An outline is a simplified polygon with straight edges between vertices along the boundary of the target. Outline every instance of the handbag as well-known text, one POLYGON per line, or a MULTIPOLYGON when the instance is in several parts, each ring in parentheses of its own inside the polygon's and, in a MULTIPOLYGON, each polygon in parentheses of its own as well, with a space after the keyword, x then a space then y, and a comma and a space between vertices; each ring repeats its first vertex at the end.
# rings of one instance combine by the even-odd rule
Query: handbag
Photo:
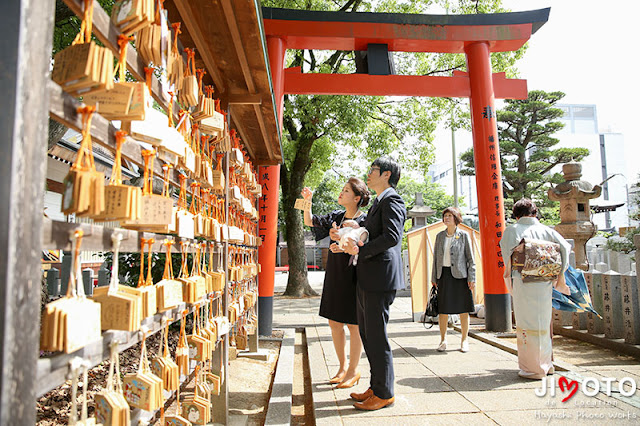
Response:
MULTIPOLYGON (((438 311, 437 288, 436 286, 432 286, 431 289, 428 302, 423 316, 423 323, 427 324, 428 320, 427 319, 431 317, 438 317, 439 311, 438 311)), ((433 327, 433 321, 431 325, 433 327)))
POLYGON ((430 293, 429 300, 425 311, 425 315, 430 317, 434 317, 438 316, 439 312, 438 309, 437 288, 436 286, 432 286, 430 293))
POLYGON ((552 281, 557 279, 561 272, 562 268, 562 259, 559 244, 543 240, 523 238, 518 246, 514 249, 511 260, 513 268, 521 273, 524 282, 531 282, 552 281))

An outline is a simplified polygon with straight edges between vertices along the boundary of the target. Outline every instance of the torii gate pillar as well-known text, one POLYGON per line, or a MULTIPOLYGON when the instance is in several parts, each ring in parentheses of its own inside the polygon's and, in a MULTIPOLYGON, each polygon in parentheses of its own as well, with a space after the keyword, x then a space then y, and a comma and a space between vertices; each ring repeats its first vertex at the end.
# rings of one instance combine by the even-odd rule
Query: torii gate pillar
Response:
MULTIPOLYGON (((259 166, 259 182, 264 190, 259 202, 259 219, 258 230, 262 243, 258 256, 258 260, 261 267, 258 277, 258 303, 259 327, 258 334, 268 336, 272 335, 273 303, 277 242, 277 226, 279 199, 280 166, 259 166)), ((284 61, 286 50, 286 43, 284 39, 277 37, 268 37, 267 41, 270 69, 272 75, 273 87, 280 128, 282 131, 283 115, 284 79, 284 61)))
POLYGON ((502 181, 493 84, 491 68, 489 42, 475 42, 465 46, 471 93, 470 100, 473 137, 473 146, 478 196, 478 214, 480 221, 481 245, 483 257, 483 278, 485 298, 485 309, 486 315, 485 324, 487 331, 512 331, 511 312, 511 299, 503 279, 504 265, 499 244, 504 228, 504 216, 502 181))

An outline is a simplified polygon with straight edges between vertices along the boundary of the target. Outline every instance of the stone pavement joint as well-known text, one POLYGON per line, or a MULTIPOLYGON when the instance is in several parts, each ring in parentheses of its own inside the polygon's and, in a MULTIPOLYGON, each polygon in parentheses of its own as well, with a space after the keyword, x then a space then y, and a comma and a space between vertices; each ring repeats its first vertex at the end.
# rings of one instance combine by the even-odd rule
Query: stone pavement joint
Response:
MULTIPOLYGON (((350 389, 337 389, 329 383, 329 378, 337 371, 338 365, 327 320, 318 316, 320 298, 291 299, 276 296, 286 288, 286 276, 276 274, 273 327, 279 329, 306 326, 309 361, 316 425, 341 425, 488 424, 539 424, 568 419, 570 423, 588 421, 601 424, 615 420, 615 424, 640 424, 640 389, 631 399, 614 393, 610 397, 601 392, 594 396, 588 396, 579 391, 566 401, 561 401, 568 395, 558 387, 559 371, 569 379, 579 381, 589 377, 602 378, 615 375, 635 377, 636 382, 640 382, 640 368, 636 365, 619 365, 576 367, 568 363, 556 362, 555 395, 536 396, 536 390, 540 393, 541 381, 529 381, 518 376, 518 363, 514 345, 496 338, 490 334, 471 330, 470 353, 460 352, 460 333, 449 328, 447 337, 449 349, 442 353, 435 351, 440 339, 438 326, 426 330, 421 323, 412 322, 411 299, 403 293, 398 295, 392 307, 387 331, 394 358, 396 404, 377 411, 367 412, 356 410, 349 396, 351 392, 364 392, 369 386, 370 375, 368 363, 364 352, 360 362, 361 383, 350 389)), ((309 272, 309 280, 312 288, 321 293, 324 272, 309 272)))

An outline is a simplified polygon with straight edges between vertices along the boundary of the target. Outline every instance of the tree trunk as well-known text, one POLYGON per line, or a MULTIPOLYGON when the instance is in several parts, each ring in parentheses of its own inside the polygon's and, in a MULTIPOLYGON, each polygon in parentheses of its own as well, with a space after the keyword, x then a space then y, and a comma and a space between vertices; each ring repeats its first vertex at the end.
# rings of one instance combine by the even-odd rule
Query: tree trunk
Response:
POLYGON ((307 261, 302 223, 300 211, 291 208, 286 210, 285 215, 287 226, 285 237, 287 242, 289 262, 289 273, 287 285, 284 295, 298 297, 317 295, 308 282, 307 267, 307 261))
POLYGON ((281 170, 282 203, 285 214, 285 220, 286 226, 285 239, 287 243, 289 262, 289 275, 286 289, 283 295, 298 297, 318 295, 311 287, 308 281, 307 268, 307 262, 303 229, 302 213, 294 208, 296 199, 300 197, 304 182, 305 176, 309 168, 311 160, 309 154, 314 140, 300 142, 300 147, 290 170, 283 166, 281 170))

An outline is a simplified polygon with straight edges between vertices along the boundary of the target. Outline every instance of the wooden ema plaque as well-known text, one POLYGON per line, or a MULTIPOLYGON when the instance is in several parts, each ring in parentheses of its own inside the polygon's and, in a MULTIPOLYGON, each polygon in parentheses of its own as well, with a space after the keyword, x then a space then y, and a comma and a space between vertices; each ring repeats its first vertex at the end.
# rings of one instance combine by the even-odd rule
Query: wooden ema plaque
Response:
POLYGON ((134 89, 131 85, 124 83, 115 83, 113 88, 109 90, 103 90, 95 91, 83 97, 83 101, 89 105, 95 106, 98 113, 108 120, 131 120, 128 114, 134 89))
MULTIPOLYGON (((52 79, 62 87, 64 91, 74 96, 83 96, 95 91, 109 90, 113 88, 113 54, 110 49, 97 45, 92 41, 80 42, 77 37, 73 44, 55 55, 52 73, 52 79)), ((79 35, 84 33, 80 31, 79 35)))
POLYGON ((153 0, 117 0, 113 6, 111 18, 113 24, 119 28, 120 32, 126 35, 130 35, 151 24, 154 20, 154 4, 153 0))
POLYGON ((200 366, 196 366, 196 382, 194 388, 194 392, 186 394, 185 395, 181 403, 182 409, 182 416, 193 424, 205 425, 211 422, 211 410, 210 393, 207 386, 204 383, 200 366))
POLYGON ((109 294, 109 289, 106 287, 99 287, 95 289, 93 300, 97 302, 101 305, 101 326, 102 330, 115 330, 134 331, 139 329, 142 318, 141 315, 141 301, 140 297, 118 289, 126 286, 119 286, 115 293, 109 294))
POLYGON ((180 281, 172 280, 164 280, 164 279, 156 284, 156 289, 157 291, 156 296, 158 308, 158 312, 163 312, 174 308, 183 302, 182 297, 182 284, 180 281))
POLYGON ((159 231, 161 232, 166 230, 172 220, 173 204, 170 198, 162 195, 156 195, 152 193, 153 177, 153 161, 156 151, 154 150, 143 150, 142 153, 145 163, 140 212, 140 219, 121 222, 121 225, 126 228, 150 231, 150 232, 159 231))
POLYGON ((168 325, 165 324, 159 348, 159 354, 151 363, 151 369, 154 374, 162 379, 163 385, 163 389, 170 391, 177 390, 180 384, 179 379, 179 367, 169 355, 168 342, 168 325))
POLYGON ((81 274, 79 257, 82 232, 78 230, 74 234, 72 241, 72 248, 73 258, 70 279, 66 296, 48 304, 42 315, 41 340, 40 345, 42 351, 62 351, 66 353, 71 353, 101 338, 101 305, 85 297, 81 274))
POLYGON ((192 264, 191 277, 190 275, 189 280, 195 283, 195 300, 201 300, 207 293, 206 281, 200 270, 200 266, 201 246, 196 244, 196 252, 192 264))
POLYGON ((157 307, 159 312, 162 312, 173 308, 183 302, 182 293, 182 283, 173 278, 173 272, 171 260, 171 246, 175 242, 171 240, 166 240, 162 243, 167 247, 167 253, 165 259, 165 267, 162 280, 156 284, 157 307))
POLYGON ((198 361, 206 361, 210 359, 213 348, 212 348, 210 336, 207 332, 203 334, 203 330, 200 315, 200 307, 197 307, 194 313, 194 322, 192 334, 187 337, 187 344, 189 348, 189 358, 198 361))
POLYGON ((128 403, 132 407, 139 408, 148 411, 152 411, 161 407, 163 403, 162 384, 162 380, 151 372, 147 356, 146 343, 146 336, 144 337, 142 347, 139 368, 137 372, 128 374, 123 378, 124 388, 124 395, 128 403))
POLYGON ((139 294, 133 294, 120 289, 126 286, 120 286, 118 282, 119 270, 118 260, 120 243, 123 234, 117 233, 112 234, 113 254, 113 264, 110 284, 106 287, 99 287, 94 290, 93 300, 101 304, 101 326, 102 330, 112 329, 115 330, 134 331, 139 329, 142 318, 142 311, 141 307, 142 301, 139 294))
POLYGON ((187 311, 183 311, 182 314, 180 333, 175 353, 175 361, 179 368, 179 373, 187 375, 189 374, 189 351, 186 339, 185 326, 185 316, 187 311))
POLYGON ((121 222, 122 228, 144 230, 151 232, 164 230, 172 222, 173 204, 170 198, 167 198, 160 195, 150 194, 152 195, 142 195, 141 199, 140 218, 136 220, 132 220, 121 222))
POLYGON ((83 128, 82 133, 83 138, 75 160, 63 182, 62 212, 66 214, 75 214, 79 216, 88 216, 92 217, 100 215, 105 208, 104 189, 104 173, 96 172, 90 131, 92 118, 95 108, 86 106, 77 108, 78 113, 82 115, 83 128))

